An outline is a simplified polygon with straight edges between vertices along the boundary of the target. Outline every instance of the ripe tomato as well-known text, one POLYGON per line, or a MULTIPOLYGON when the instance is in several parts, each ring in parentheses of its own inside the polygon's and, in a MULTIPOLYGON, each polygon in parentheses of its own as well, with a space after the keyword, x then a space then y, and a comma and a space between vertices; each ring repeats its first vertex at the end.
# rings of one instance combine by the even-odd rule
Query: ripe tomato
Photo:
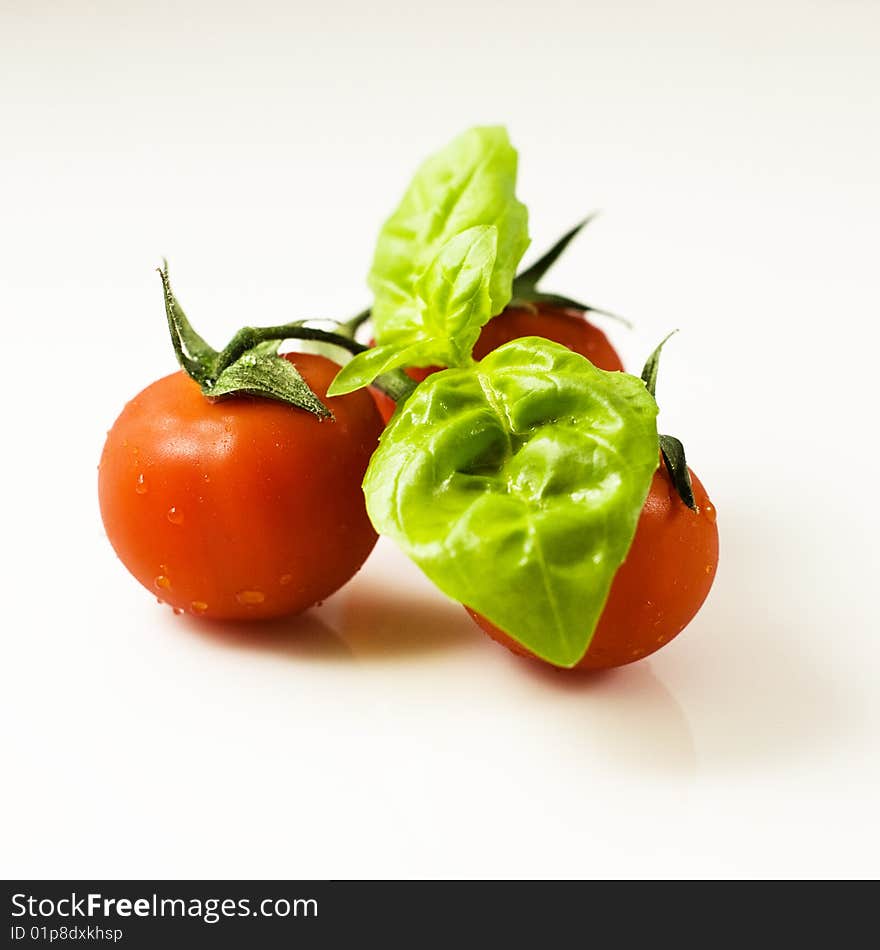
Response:
MULTIPOLYGON (((671 481, 665 466, 661 464, 655 475, 627 558, 617 571, 606 604, 587 652, 574 668, 592 670, 620 666, 645 657, 659 649, 680 633, 696 614, 709 592, 715 575, 718 558, 718 535, 715 510, 699 480, 690 472, 698 511, 691 510, 683 503, 671 481)), ((494 639, 520 655, 534 657, 532 653, 486 619, 468 608, 469 612, 478 625, 494 639)))
POLYGON ((300 612, 336 591, 359 569, 377 540, 366 512, 361 483, 383 425, 370 395, 365 390, 329 399, 324 394, 340 367, 319 355, 287 354, 306 381, 335 416, 323 421, 310 413, 269 399, 238 396, 213 402, 203 397, 197 384, 182 371, 160 379, 129 402, 109 432, 99 468, 99 498, 105 529, 118 557, 140 583, 177 610, 213 618, 265 618, 300 612))
MULTIPOLYGON (((520 308, 508 308, 484 326, 473 352, 474 358, 479 360, 493 350, 508 342, 521 337, 538 336, 557 342, 584 356, 599 368, 609 371, 623 371, 623 363, 603 332, 587 320, 585 314, 579 311, 537 303, 535 310, 520 308)), ((389 422, 396 404, 387 396, 373 388, 372 393, 385 422, 389 422)), ((419 382, 434 372, 439 371, 439 367, 407 369, 408 376, 419 382)))
POLYGON ((535 311, 518 308, 509 308, 493 319, 484 327, 474 349, 474 358, 479 360, 493 350, 514 339, 530 336, 539 336, 561 344, 589 359, 598 368, 609 371, 623 371, 623 365, 618 354, 602 331, 588 321, 585 315, 579 311, 538 304, 535 311))

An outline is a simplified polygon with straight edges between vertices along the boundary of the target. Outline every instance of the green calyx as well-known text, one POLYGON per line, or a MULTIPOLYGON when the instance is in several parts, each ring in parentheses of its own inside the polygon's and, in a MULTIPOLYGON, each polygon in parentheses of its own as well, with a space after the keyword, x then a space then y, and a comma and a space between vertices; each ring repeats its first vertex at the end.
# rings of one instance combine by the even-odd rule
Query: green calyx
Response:
POLYGON ((597 217, 598 212, 593 212, 567 232, 546 252, 535 262, 517 275, 513 283, 511 306, 532 309, 537 304, 545 304, 557 307, 601 314, 631 327, 631 323, 618 315, 563 295, 545 292, 538 289, 538 285, 576 236, 597 217))
MULTIPOLYGON (((332 412, 311 389, 292 362, 278 355, 278 348, 283 341, 293 339, 317 341, 355 355, 368 349, 351 337, 345 324, 340 326, 340 333, 307 326, 307 320, 269 327, 243 327, 222 350, 215 350, 195 331, 171 289, 167 261, 163 265, 159 271, 162 281, 166 315, 173 346, 180 366, 200 387, 206 398, 218 398, 243 394, 281 401, 311 413, 320 419, 332 418, 332 412)), ((393 399, 403 398, 414 385, 403 373, 386 376, 377 382, 393 399)))
MULTIPOLYGON (((698 511, 683 445, 680 440, 673 436, 660 434, 659 439, 659 447, 663 461, 672 482, 683 503, 692 510, 698 511)), ((651 396, 655 398, 660 356, 663 348, 669 339, 678 331, 674 330, 663 339, 649 357, 643 369, 641 378, 651 396)))

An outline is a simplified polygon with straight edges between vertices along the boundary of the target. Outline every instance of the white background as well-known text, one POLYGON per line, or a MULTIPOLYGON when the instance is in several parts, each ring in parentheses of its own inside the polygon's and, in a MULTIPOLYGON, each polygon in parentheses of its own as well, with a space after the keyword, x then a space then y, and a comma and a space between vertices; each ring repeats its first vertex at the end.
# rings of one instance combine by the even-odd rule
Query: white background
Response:
POLYGON ((2 589, 3 875, 14 876, 252 877, 619 876, 850 876, 877 875, 880 696, 877 578, 877 397, 880 200, 880 4, 871 0, 724 3, 468 0, 293 3, 0 2, 0 274, 3 335, 2 589), (718 509, 723 554, 713 595, 689 630, 652 660, 594 679, 539 671, 488 641, 389 546, 381 543, 358 578, 321 608, 265 631, 212 627, 172 615, 126 575, 104 538, 96 504, 96 466, 105 432, 127 399, 173 366, 154 266, 167 254, 183 304, 206 337, 221 344, 237 326, 307 316, 349 316, 369 301, 363 281, 376 231, 420 158, 475 122, 506 122, 521 153, 520 194, 530 206, 536 251, 593 207, 604 211, 559 265, 551 285, 632 317, 636 331, 606 325, 632 369, 673 326, 659 389, 664 428, 681 436, 718 509))

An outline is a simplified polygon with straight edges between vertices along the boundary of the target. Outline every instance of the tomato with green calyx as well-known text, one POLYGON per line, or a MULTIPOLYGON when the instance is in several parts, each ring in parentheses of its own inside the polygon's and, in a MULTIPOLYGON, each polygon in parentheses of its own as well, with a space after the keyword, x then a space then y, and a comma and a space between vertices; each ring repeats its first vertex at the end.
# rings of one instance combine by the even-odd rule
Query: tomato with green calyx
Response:
POLYGON ((582 312, 545 304, 537 304, 532 307, 509 307, 485 326, 474 349, 474 358, 479 359, 506 342, 523 337, 540 336, 560 344, 590 360, 596 367, 609 371, 620 371, 624 369, 621 359, 603 331, 588 321, 582 312))
MULTIPOLYGON (((156 381, 128 403, 108 434, 98 474, 101 509, 107 534, 121 561, 148 590, 173 607, 210 618, 265 618, 300 612, 333 593, 355 574, 375 544, 376 535, 366 514, 360 484, 381 428, 381 420, 368 393, 360 392, 325 401, 333 417, 326 419, 279 402, 243 394, 216 401, 206 400, 195 381, 181 371, 156 381)), ((320 398, 340 367, 319 354, 290 354, 286 357, 320 398)))
POLYGON ((108 433, 99 468, 99 500, 106 532, 119 558, 139 582, 174 609, 213 619, 266 618, 299 612, 333 593, 360 568, 377 539, 367 515, 360 484, 383 423, 366 391, 329 399, 325 391, 340 367, 322 355, 276 353, 280 340, 298 336, 357 350, 362 348, 341 337, 297 325, 241 331, 222 353, 212 349, 192 329, 170 289, 166 270, 163 275, 167 316, 179 361, 185 370, 158 380, 129 402, 108 433))
MULTIPOLYGON (((700 480, 688 469, 682 444, 672 436, 659 436, 662 464, 655 473, 628 553, 618 569, 587 650, 574 667, 588 671, 625 665, 654 653, 680 633, 696 615, 711 590, 718 564, 719 542, 715 510, 700 480)), ((514 652, 536 659, 535 653, 484 616, 468 607, 469 614, 484 631, 514 652)), ((644 369, 642 378, 651 397, 655 395, 659 358, 665 339, 652 355, 644 369)))

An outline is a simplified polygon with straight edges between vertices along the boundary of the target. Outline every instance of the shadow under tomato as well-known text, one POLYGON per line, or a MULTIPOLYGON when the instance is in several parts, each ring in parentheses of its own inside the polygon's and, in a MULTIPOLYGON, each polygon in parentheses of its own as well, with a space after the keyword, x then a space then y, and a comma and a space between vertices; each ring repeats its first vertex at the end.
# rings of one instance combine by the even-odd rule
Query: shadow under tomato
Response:
MULTIPOLYGON (((841 744, 860 712, 843 684, 836 679, 834 663, 822 662, 823 651, 833 650, 833 633, 840 621, 834 601, 811 592, 825 583, 824 553, 809 543, 792 544, 802 530, 803 513, 780 492, 774 505, 729 512, 721 522, 721 554, 715 586, 695 623, 663 651, 661 663, 674 662, 668 669, 678 694, 687 697, 686 708, 695 732, 700 771, 719 774, 753 772, 790 768, 792 761, 823 758, 841 744)), ((720 511, 728 509, 721 498, 720 511)))
POLYGON ((480 633, 461 607, 437 594, 431 597, 378 592, 362 586, 351 591, 341 608, 339 626, 344 631, 341 635, 356 659, 381 659, 419 657, 468 647, 479 643, 480 633))
POLYGON ((665 684, 657 678, 648 660, 615 669, 598 671, 559 670, 530 659, 510 654, 511 663, 525 679, 533 699, 550 708, 558 721, 558 732, 565 736, 569 747, 579 748, 592 759, 597 753, 604 759, 634 770, 680 775, 695 772, 697 760, 691 727, 681 706, 665 684))
POLYGON ((351 659, 353 653, 335 631, 311 612, 307 612, 295 616, 259 621, 216 621, 184 616, 178 619, 192 633, 222 648, 248 651, 273 653, 292 660, 344 662, 351 659))
MULTIPOLYGON (((737 607, 726 623, 715 619, 710 628, 700 631, 700 645, 692 650, 683 667, 683 686, 689 694, 688 707, 697 728, 701 770, 722 773, 790 766, 791 761, 825 756, 845 736, 850 713, 829 671, 818 668, 809 656, 800 652, 795 630, 767 618, 745 630, 737 607)), ((724 604, 717 604, 713 619, 723 612, 724 604)))

